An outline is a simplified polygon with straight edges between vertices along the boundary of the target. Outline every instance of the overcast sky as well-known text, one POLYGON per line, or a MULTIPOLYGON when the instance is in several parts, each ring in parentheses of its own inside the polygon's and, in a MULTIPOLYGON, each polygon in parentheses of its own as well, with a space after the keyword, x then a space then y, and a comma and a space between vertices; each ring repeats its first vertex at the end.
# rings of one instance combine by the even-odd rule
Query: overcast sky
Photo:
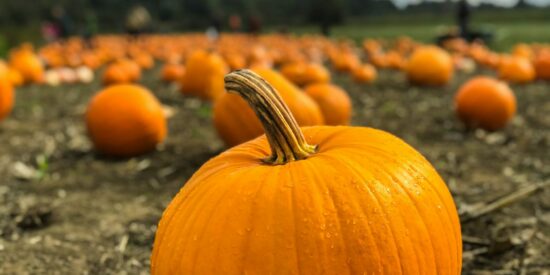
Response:
MULTIPOLYGON (((482 3, 486 3, 501 7, 512 7, 516 5, 520 0, 467 0, 472 6, 476 6, 482 3)), ((413 5, 418 4, 425 1, 438 2, 442 2, 447 0, 391 0, 397 8, 405 8, 409 5, 413 5)), ((545 7, 550 6, 550 0, 525 0, 525 2, 531 5, 536 6, 545 7)), ((452 0, 455 1, 457 0, 452 0)))

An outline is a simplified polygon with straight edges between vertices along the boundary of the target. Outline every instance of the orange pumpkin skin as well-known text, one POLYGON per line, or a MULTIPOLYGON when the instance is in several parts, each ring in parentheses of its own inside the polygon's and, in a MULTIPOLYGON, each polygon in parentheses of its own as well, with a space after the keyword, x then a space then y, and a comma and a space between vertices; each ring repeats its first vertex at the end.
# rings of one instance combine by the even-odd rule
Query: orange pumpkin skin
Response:
POLYGON ((199 97, 205 100, 214 100, 221 94, 219 89, 212 89, 213 82, 218 81, 223 83, 223 76, 228 72, 228 68, 222 57, 215 53, 210 53, 202 50, 198 50, 191 55, 187 60, 185 65, 186 71, 180 82, 181 86, 181 92, 185 95, 190 95, 199 97))
POLYGON ((516 111, 516 100, 514 95, 510 88, 505 83, 489 77, 480 76, 470 80, 460 87, 455 97, 455 109, 459 118, 470 126, 478 126, 490 130, 497 130, 504 127, 512 118, 516 111))
POLYGON ((44 79, 44 67, 40 59, 30 50, 26 49, 22 49, 13 54, 10 58, 10 66, 19 72, 23 78, 25 83, 41 83, 44 79))
POLYGON ((305 63, 301 63, 291 63, 284 65, 281 69, 281 73, 289 80, 295 84, 299 86, 304 86, 309 84, 318 83, 326 83, 330 81, 330 74, 328 70, 320 64, 312 63, 309 64, 305 63))
POLYGON ((130 157, 138 155, 154 150, 157 144, 163 141, 167 133, 166 121, 162 107, 158 100, 147 90, 141 86, 130 84, 121 84, 107 87, 94 96, 89 104, 86 114, 86 122, 89 135, 96 149, 103 154, 116 157, 130 157))
POLYGON ((13 86, 16 87, 21 86, 24 82, 23 76, 17 70, 10 67, 10 68, 7 69, 7 76, 13 86))
POLYGON ((114 63, 112 64, 111 64, 106 68, 104 72, 102 81, 104 85, 111 85, 116 84, 131 83, 132 81, 131 77, 128 72, 124 67, 119 64, 115 63, 114 63))
POLYGON ((369 64, 366 64, 359 66, 355 69, 352 71, 352 75, 353 79, 356 83, 372 83, 377 77, 377 72, 375 67, 369 64))
POLYGON ((537 56, 534 61, 534 66, 536 73, 537 78, 539 79, 546 80, 550 80, 550 51, 544 51, 537 56))
POLYGON ((141 69, 150 69, 154 67, 155 63, 154 59, 149 55, 147 54, 139 54, 135 56, 134 60, 138 66, 140 66, 141 69))
MULTIPOLYGON (((260 121, 256 117, 253 111, 244 100, 239 97, 228 93, 223 93, 216 101, 213 108, 213 119, 215 127, 219 135, 228 147, 234 146, 250 140, 261 135, 263 131, 260 121)), ((299 125, 304 126, 321 125, 325 122, 321 110, 316 102, 276 71, 264 68, 254 68, 254 71, 268 81, 278 90, 286 104, 287 104, 299 125)))
POLYGON ((125 71, 131 82, 138 82, 141 77, 141 67, 135 61, 128 59, 121 59, 115 62, 115 63, 121 66, 121 68, 125 71))
POLYGON ((320 83, 318 84, 313 84, 306 87, 305 91, 319 106, 323 115, 326 125, 347 125, 350 123, 352 107, 351 101, 347 93, 339 87, 332 84, 326 84, 320 83))
POLYGON ((13 108, 15 99, 15 96, 13 87, 10 81, 7 77, 8 76, 0 76, 0 121, 6 118, 11 112, 13 108))
POLYGON ((498 73, 500 78, 507 81, 520 84, 530 82, 534 80, 536 75, 535 70, 531 62, 527 58, 514 56, 515 57, 506 57, 501 60, 499 67, 498 73))
POLYGON ((425 158, 404 142, 391 134, 370 128, 317 126, 302 128, 308 144, 319 144, 318 152, 304 160, 274 166, 265 164, 260 160, 269 155, 270 149, 264 136, 231 149, 205 163, 184 186, 166 209, 158 226, 151 259, 151 273, 155 275, 176 274, 445 274, 460 274, 462 245, 459 219, 453 200, 444 182, 425 158))
POLYGON ((417 85, 436 86, 441 86, 447 84, 451 79, 453 75, 453 64, 451 56, 446 52, 440 48, 435 46, 423 46, 415 50, 409 60, 406 69, 407 76, 410 82, 417 85))
POLYGON ((172 82, 177 81, 181 79, 185 73, 185 68, 183 65, 179 64, 165 64, 161 72, 161 77, 163 81, 168 82, 172 82))

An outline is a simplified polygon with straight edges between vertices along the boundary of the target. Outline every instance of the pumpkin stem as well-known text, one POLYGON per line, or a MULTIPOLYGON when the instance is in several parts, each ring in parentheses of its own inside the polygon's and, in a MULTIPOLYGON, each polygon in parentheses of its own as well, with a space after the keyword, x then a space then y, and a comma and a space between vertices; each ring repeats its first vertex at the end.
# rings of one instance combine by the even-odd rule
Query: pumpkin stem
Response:
POLYGON ((268 82, 255 73, 249 70, 238 70, 225 75, 225 87, 228 92, 234 92, 240 95, 252 107, 262 124, 272 151, 272 155, 264 160, 267 163, 278 165, 292 161, 304 159, 316 152, 317 146, 309 145, 305 140, 304 136, 295 119, 291 113, 288 107, 279 94, 268 82))

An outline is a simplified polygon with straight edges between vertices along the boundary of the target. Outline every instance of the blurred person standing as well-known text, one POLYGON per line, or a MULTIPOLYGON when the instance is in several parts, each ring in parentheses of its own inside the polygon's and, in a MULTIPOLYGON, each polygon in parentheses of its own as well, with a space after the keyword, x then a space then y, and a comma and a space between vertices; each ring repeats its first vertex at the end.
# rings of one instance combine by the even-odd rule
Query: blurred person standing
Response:
POLYGON ((136 38, 143 33, 150 27, 151 21, 151 17, 149 12, 144 6, 140 5, 136 5, 131 8, 126 18, 125 28, 127 33, 134 38, 136 38))
POLYGON ((470 19, 471 15, 471 11, 469 6, 467 0, 461 0, 458 4, 457 17, 457 21, 459 29, 459 33, 460 37, 469 40, 470 33, 469 24, 470 19))
POLYGON ((262 26, 261 18, 256 14, 252 14, 249 16, 248 25, 248 31, 253 35, 257 35, 261 32, 262 26))
POLYGON ((51 9, 52 21, 51 23, 53 26, 57 31, 57 38, 61 39, 65 39, 69 37, 71 35, 72 29, 72 22, 70 18, 63 7, 58 5, 54 7, 51 9))
POLYGON ((238 14, 234 14, 229 17, 229 26, 231 31, 234 32, 238 32, 240 31, 242 26, 242 22, 241 18, 238 14))

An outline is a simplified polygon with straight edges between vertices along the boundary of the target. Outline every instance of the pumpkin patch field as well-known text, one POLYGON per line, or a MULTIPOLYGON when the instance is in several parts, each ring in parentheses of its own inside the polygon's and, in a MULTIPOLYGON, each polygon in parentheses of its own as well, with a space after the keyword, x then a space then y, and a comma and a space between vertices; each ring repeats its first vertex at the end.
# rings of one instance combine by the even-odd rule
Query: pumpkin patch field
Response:
POLYGON ((256 35, 222 33, 217 40, 198 33, 131 37, 123 35, 99 35, 87 41, 80 36, 41 45, 22 44, 11 49, 0 65, 0 274, 537 274, 548 274, 550 263, 550 44, 517 43, 499 52, 481 43, 452 38, 438 45, 418 41, 406 36, 383 39, 332 39, 315 35, 266 34, 256 35))

